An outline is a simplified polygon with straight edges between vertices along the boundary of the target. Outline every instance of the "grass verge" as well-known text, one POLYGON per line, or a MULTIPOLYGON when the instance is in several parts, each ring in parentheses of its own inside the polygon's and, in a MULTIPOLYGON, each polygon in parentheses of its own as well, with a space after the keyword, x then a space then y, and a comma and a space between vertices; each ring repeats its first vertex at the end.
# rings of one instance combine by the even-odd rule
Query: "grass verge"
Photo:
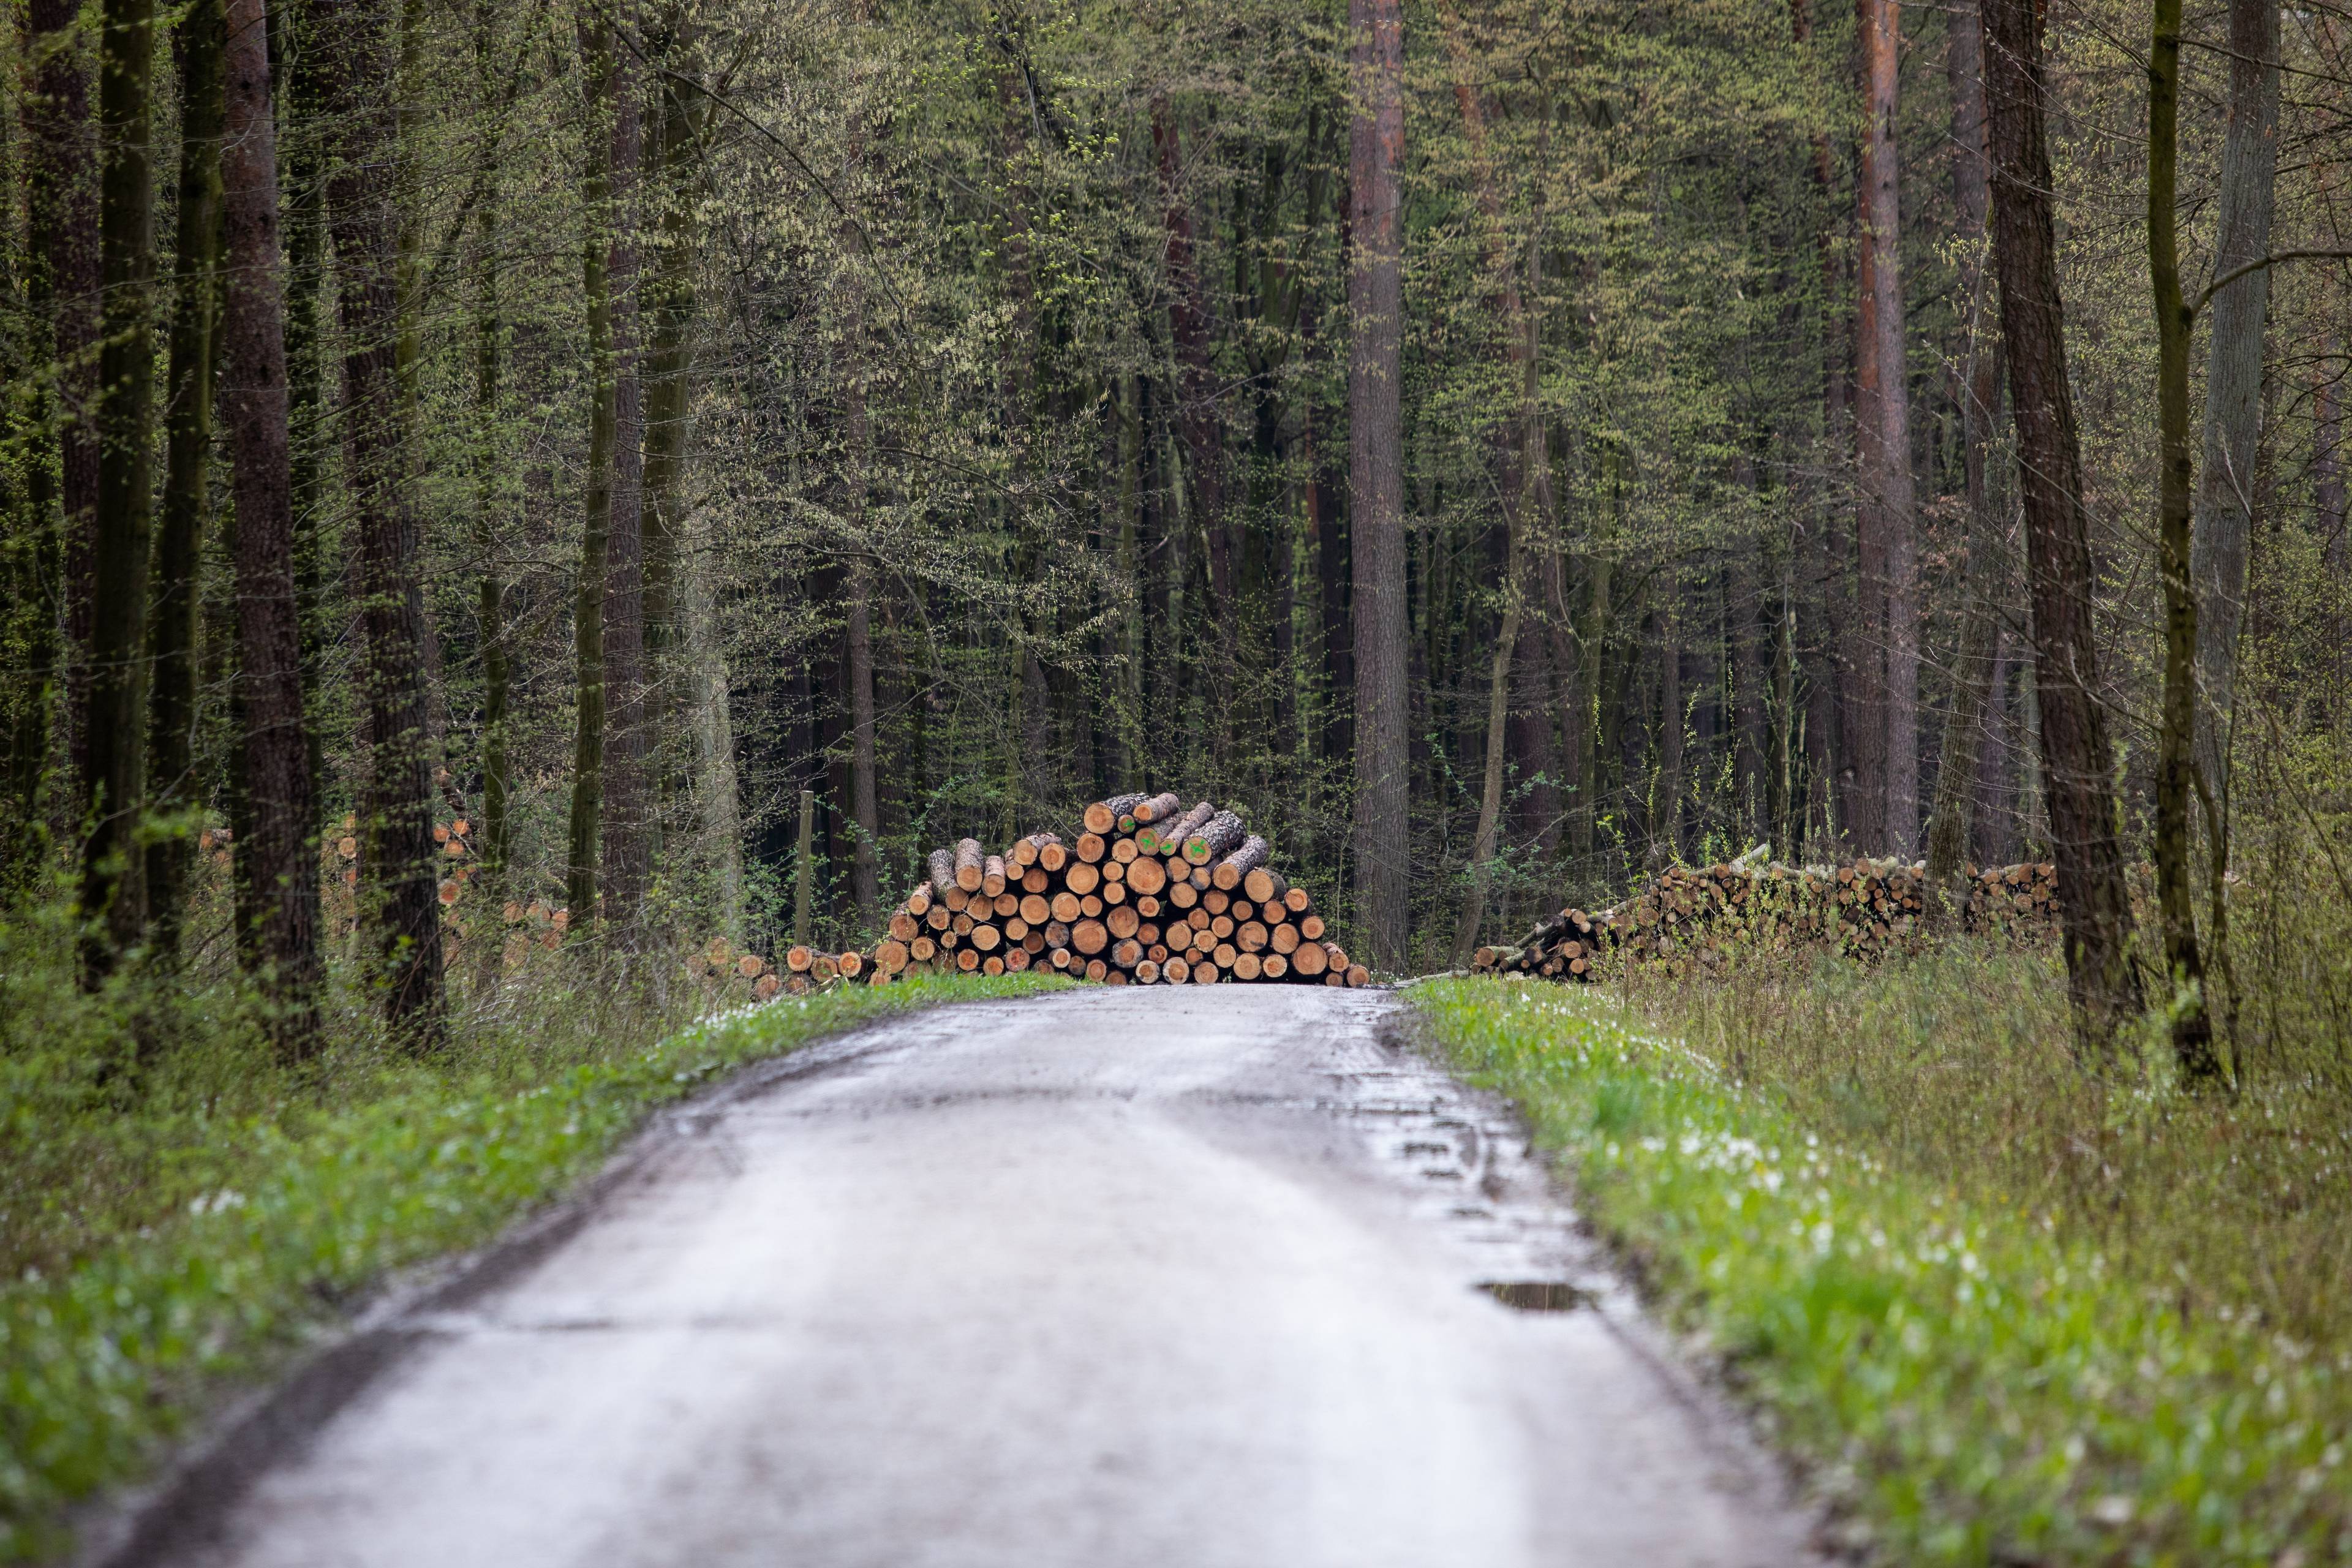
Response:
MULTIPOLYGON (((2067 1212, 2023 1205, 1999 1184, 1936 1177, 1807 1111, 1833 1102, 1736 1075, 1725 1063, 1654 1029, 1609 990, 1449 979, 1412 994, 1430 1037, 1460 1071, 1522 1104, 1541 1143, 1578 1184, 1586 1215, 1631 1257, 1668 1319, 1718 1353, 1790 1451, 1810 1464, 1853 1539, 1902 1563, 2261 1563, 2287 1568, 2352 1560, 2352 1353, 2288 1334, 2260 1313, 2191 1301, 2140 1254, 2122 1267, 2067 1212)), ((1852 1058, 1869 1055, 1869 1040, 1832 1041, 1852 1058)))
POLYGON ((66 1509, 102 1487, 138 1476, 223 1386, 266 1373, 314 1328, 393 1269, 484 1241, 520 1213, 589 1173, 656 1106, 688 1096, 739 1065, 784 1053, 877 1018, 952 1001, 1026 994, 1068 983, 1025 974, 999 980, 924 979, 888 987, 859 986, 718 1016, 625 1057, 571 1064, 519 1088, 510 1070, 460 1073, 421 1066, 377 1077, 359 1104, 252 1119, 219 1133, 237 1152, 212 1168, 236 1184, 199 1194, 172 1217, 92 1249, 50 1277, 32 1268, 0 1291, 0 1561, 26 1561, 64 1550, 66 1509))

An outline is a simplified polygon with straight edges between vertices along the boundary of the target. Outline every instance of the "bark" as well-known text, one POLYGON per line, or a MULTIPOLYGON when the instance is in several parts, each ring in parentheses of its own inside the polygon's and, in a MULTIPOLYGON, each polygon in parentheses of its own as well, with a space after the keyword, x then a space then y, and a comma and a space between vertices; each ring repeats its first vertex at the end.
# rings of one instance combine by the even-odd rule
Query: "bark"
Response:
POLYGON ((1406 964, 1410 909, 1407 596, 1402 448, 1401 378, 1402 257, 1398 172, 1403 154, 1400 0, 1349 0, 1352 119, 1350 137, 1350 541, 1352 556, 1357 777, 1354 846, 1359 915, 1377 966, 1395 972, 1406 964))
POLYGON ((1862 171, 1866 224, 1873 258, 1870 285, 1875 299, 1873 336, 1862 348, 1877 366, 1875 473, 1864 476, 1877 502, 1881 543, 1884 648, 1885 844, 1907 858, 1918 839, 1918 679, 1920 660, 1916 527, 1907 391, 1906 310, 1901 283, 1897 130, 1900 32, 1899 0, 1864 0, 1864 50, 1867 67, 1870 122, 1862 171))
POLYGON ((475 310, 475 371, 476 464, 474 543, 478 563, 478 614, 484 685, 481 743, 483 817, 482 864, 490 896, 499 894, 511 853, 508 793, 508 715, 511 664, 505 621, 505 590, 499 548, 499 422, 503 332, 497 258, 501 207, 496 173, 500 125, 489 113, 493 91, 492 54, 497 12, 490 0, 478 0, 475 16, 476 60, 483 122, 478 128, 484 195, 477 216, 475 310))
POLYGON ((852 801, 855 827, 852 874, 854 896, 861 926, 871 929, 879 916, 877 842, 879 825, 877 794, 877 733, 874 668, 870 620, 873 582, 871 561, 860 554, 850 564, 846 634, 853 731, 852 764, 852 801))
MULTIPOLYGON (((875 581, 867 538, 871 436, 866 395, 862 232, 845 218, 835 229, 845 263, 835 288, 841 309, 840 374, 845 446, 845 511, 850 531, 845 637, 852 730, 853 895, 861 929, 872 929, 880 919, 875 669, 871 624, 875 581)), ((854 110, 844 184, 855 191, 862 153, 862 133, 854 110)), ((1033 658, 1024 660, 1024 676, 1042 676, 1033 658)), ((1042 752, 1046 743, 1032 740, 1042 752)), ((1033 766, 1044 759, 1033 754, 1033 766)))
MULTIPOLYGON (((646 723, 656 735, 667 734, 676 698, 676 664, 681 646, 677 572, 686 524, 684 486, 696 303, 691 199, 699 124, 685 89, 667 76, 658 79, 659 119, 647 153, 659 218, 653 234, 654 254, 645 284, 649 326, 645 372, 644 537, 643 602, 647 684, 646 723)), ((681 7, 672 16, 656 59, 682 59, 688 43, 681 7)), ((666 805, 675 788, 658 787, 656 811, 666 805)), ((664 750, 656 747, 657 774, 664 750)))
POLYGON ((2129 959, 2132 917, 2123 875, 2093 619, 2093 580, 2078 432, 2066 373, 2063 302, 2059 292, 2040 39, 2033 0, 1982 0, 1995 259, 2024 509, 2044 795, 2058 876, 2063 941, 2077 1037, 2086 1055, 2102 1058, 2112 1051, 2116 1032, 2141 1011, 2141 988, 2129 959))
MULTIPOLYGON (((2211 830, 2226 837, 2238 640, 2243 618, 2253 506, 2254 469, 2261 428, 2262 372, 2271 276, 2266 268, 2250 273, 2219 292, 2210 302, 2202 440, 2203 468, 2195 497, 2190 572, 2199 614, 2196 674, 2200 694, 2195 760, 2222 815, 2211 830)), ((2231 93, 2221 173, 2219 227, 2211 276, 2218 277, 2270 253, 2278 143, 2281 85, 2278 0, 2230 0, 2231 93)))
POLYGON ((90 114, 89 59, 78 26, 81 7, 75 0, 31 0, 26 16, 38 73, 24 108, 30 149, 26 231, 41 244, 28 303, 37 311, 47 305, 52 358, 59 369, 58 458, 64 614, 61 653, 66 689, 67 752, 75 790, 88 778, 88 646, 92 629, 92 554, 100 469, 98 433, 89 416, 98 385, 101 257, 97 143, 90 114))
POLYGON ((316 998, 320 981, 319 884, 315 857, 317 825, 304 702, 301 637, 289 469, 289 397, 280 305, 278 193, 265 0, 227 0, 222 181, 227 276, 220 332, 223 349, 222 407, 230 439, 234 501, 243 789, 247 828, 236 849, 237 868, 257 922, 251 945, 263 987, 275 1003, 270 1022, 281 1053, 292 1058, 309 1057, 319 1046, 316 998))
POLYGON ((646 727, 643 613, 643 424, 638 299, 637 185, 644 155, 634 26, 635 7, 625 1, 614 6, 608 157, 610 198, 604 226, 613 353, 614 443, 604 606, 604 688, 609 719, 601 840, 604 885, 603 916, 622 948, 643 943, 644 899, 651 879, 653 853, 646 757, 652 741, 646 727))
MULTIPOLYGON (((1947 63, 1951 94, 1955 195, 1963 314, 1967 335, 1960 376, 1964 475, 1969 519, 1965 617, 1950 708, 1942 740, 1927 847, 1927 878, 1931 889, 1951 889, 1965 862, 1984 739, 1984 714, 1992 682, 2008 549, 1987 480, 1986 456, 1995 427, 2000 385, 1997 357, 1990 339, 1984 261, 1990 200, 1985 145, 1981 20, 1973 8, 1964 5, 1948 15, 1947 63)), ((1945 910, 1938 902, 1929 911, 1940 918, 1945 910)))
MULTIPOLYGON (((295 529, 296 580, 309 701, 318 705, 320 672, 341 614, 329 615, 321 599, 326 569, 323 522, 324 394, 320 317, 326 240, 324 164, 326 83, 321 75, 320 20, 310 5, 280 5, 271 16, 274 47, 282 57, 284 150, 281 226, 287 263, 283 331, 289 396, 289 488, 295 529)), ((323 799, 322 726, 314 711, 310 728, 310 766, 313 799, 323 799)))
POLYGON ((2196 715, 2195 668, 2198 647, 2198 602, 2191 584, 2192 459, 2189 449, 2189 356, 2194 311, 2184 301, 2179 260, 2176 201, 2182 0, 2155 0, 2149 60, 2147 239, 2158 348, 2158 564, 2165 605, 2162 700, 2158 742, 2153 858, 2168 973, 2179 996, 2172 1010, 2172 1042, 2180 1072, 2192 1081, 2218 1077, 2210 1016, 2205 1005, 2189 865, 2196 715))
MULTIPOLYGON (((180 28, 182 128, 174 251, 177 262, 166 386, 166 468, 153 563, 156 577, 150 621, 149 778, 158 806, 184 809, 194 795, 192 769, 197 710, 196 648, 200 606, 197 582, 206 515, 222 224, 221 158, 223 0, 195 0, 180 28)), ((177 832, 148 846, 144 856, 155 946, 160 952, 177 955, 187 872, 194 853, 192 835, 177 832)))
MULTIPOLYGON (((1210 587, 1220 631, 1228 635, 1238 624, 1234 601, 1234 552, 1225 516, 1223 458, 1214 379, 1210 359, 1211 328, 1203 279, 1197 258, 1193 216, 1182 184, 1181 133, 1163 96, 1152 102, 1152 131, 1162 200, 1171 335, 1180 374, 1180 428, 1191 485, 1192 516, 1207 542, 1210 587)), ((1230 652, 1229 638, 1221 645, 1230 652)))
POLYGON ((610 19, 593 6, 582 11, 578 30, 590 123, 582 194, 586 226, 582 250, 587 352, 591 372, 590 418, 580 563, 576 577, 574 621, 575 720, 573 773, 568 824, 567 898, 574 932, 583 931, 595 918, 604 810, 607 675, 604 627, 614 490, 618 376, 613 328, 610 240, 613 181, 610 110, 616 70, 610 19))
POLYGON ((98 423, 101 454, 92 550, 93 595, 86 719, 88 764, 83 796, 91 827, 83 850, 81 906, 85 920, 104 921, 84 936, 84 980, 95 985, 144 932, 148 912, 144 864, 133 835, 146 802, 146 626, 150 573, 153 352, 152 310, 153 264, 151 88, 154 25, 153 0, 108 0, 103 12, 100 76, 101 337, 98 423))
POLYGON ((326 85, 327 222, 334 251, 345 344, 341 417, 365 648, 360 678, 372 763, 362 798, 367 904, 382 965, 377 978, 388 1016, 415 1047, 438 1042, 444 986, 424 668, 425 644, 419 565, 420 530, 406 488, 397 371, 399 317, 394 133, 394 57, 384 8, 363 0, 313 0, 319 79, 326 85))

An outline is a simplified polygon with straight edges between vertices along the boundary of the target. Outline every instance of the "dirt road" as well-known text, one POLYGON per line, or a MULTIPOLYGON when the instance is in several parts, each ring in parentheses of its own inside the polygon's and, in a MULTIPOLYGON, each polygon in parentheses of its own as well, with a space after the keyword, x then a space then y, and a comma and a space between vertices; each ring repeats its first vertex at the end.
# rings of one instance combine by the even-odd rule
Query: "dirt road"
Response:
POLYGON ((1507 1120, 1381 1037, 1393 999, 1375 992, 1243 986, 1084 992, 922 1015, 806 1054, 653 1131, 638 1163, 553 1245, 395 1324, 397 1352, 312 1434, 277 1436, 253 1485, 143 1550, 206 1568, 1111 1568, 1768 1564, 1801 1561, 1802 1526, 1741 1436, 1659 1358, 1625 1297, 1597 1275, 1507 1120), (1514 1310, 1480 1284, 1537 1285, 1502 1294, 1566 1310, 1514 1310))

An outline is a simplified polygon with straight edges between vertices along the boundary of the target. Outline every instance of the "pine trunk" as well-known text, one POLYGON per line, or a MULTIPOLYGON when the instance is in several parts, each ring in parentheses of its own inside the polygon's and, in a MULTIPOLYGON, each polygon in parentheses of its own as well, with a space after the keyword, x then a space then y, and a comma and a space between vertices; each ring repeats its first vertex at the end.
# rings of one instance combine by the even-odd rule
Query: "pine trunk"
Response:
POLYGON ((258 917, 251 945, 264 989, 275 1001, 270 1025, 283 1055, 308 1058, 319 1046, 316 998, 321 977, 315 811, 302 676, 302 646, 289 470, 289 399, 280 302, 277 172, 264 0, 228 0, 222 177, 227 274, 220 335, 225 361, 221 400, 231 448, 239 658, 236 681, 244 720, 242 772, 247 828, 236 851, 244 900, 258 917))
POLYGON ((1408 635, 1401 401, 1402 254, 1399 177, 1403 151, 1400 0, 1349 0, 1352 89, 1349 297, 1350 543, 1352 552, 1357 786, 1354 846, 1359 921, 1381 969, 1405 969, 1410 926, 1408 635))
POLYGON ((320 80, 328 85, 327 210, 340 290, 345 351, 342 421, 364 639, 361 682, 372 763, 362 800, 367 900, 381 958, 380 982, 388 1016, 419 1047, 437 1041, 444 989, 428 734, 419 526, 406 489, 396 360, 399 321, 394 149, 394 62, 385 8, 364 0, 312 0, 320 80))
MULTIPOLYGON (((176 279, 166 384, 166 466, 156 542, 149 644, 152 681, 149 708, 150 781, 158 807, 182 810, 198 795, 193 773, 197 708, 198 575, 207 512, 214 374, 219 344, 216 321, 222 224, 221 139, 225 24, 221 0, 194 0, 179 29, 182 121, 175 244, 176 279)), ((146 873, 157 951, 177 955, 187 873, 195 847, 189 835, 175 834, 147 846, 146 873)))

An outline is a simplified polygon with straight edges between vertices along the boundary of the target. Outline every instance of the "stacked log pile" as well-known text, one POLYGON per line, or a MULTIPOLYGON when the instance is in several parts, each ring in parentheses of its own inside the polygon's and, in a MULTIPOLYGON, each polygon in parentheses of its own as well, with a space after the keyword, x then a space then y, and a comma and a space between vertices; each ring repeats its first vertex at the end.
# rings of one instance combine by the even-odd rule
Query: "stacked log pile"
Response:
MULTIPOLYGON (((1597 980, 1604 956, 1653 963, 1676 974, 1721 963, 1733 950, 1826 949, 1865 959, 1921 949, 1928 904, 1924 864, 1865 859, 1835 868, 1738 864, 1670 868, 1640 894, 1621 905, 1594 911, 1568 908, 1538 924, 1517 944, 1477 949, 1472 972, 1529 974, 1575 983, 1597 980)), ((1968 870, 1968 897, 1960 912, 1964 930, 2038 942, 2054 937, 2057 909, 2054 867, 2045 863, 1968 870)))
POLYGON ((1173 792, 1116 796, 1089 805, 1069 840, 1051 831, 1033 834, 992 855, 974 838, 931 852, 928 878, 910 891, 889 919, 887 936, 866 958, 873 984, 914 970, 997 974, 1040 967, 1106 984, 1294 983, 1361 986, 1369 972, 1331 940, 1309 894, 1273 868, 1266 839, 1249 832, 1239 815, 1204 801, 1187 807, 1173 792))

